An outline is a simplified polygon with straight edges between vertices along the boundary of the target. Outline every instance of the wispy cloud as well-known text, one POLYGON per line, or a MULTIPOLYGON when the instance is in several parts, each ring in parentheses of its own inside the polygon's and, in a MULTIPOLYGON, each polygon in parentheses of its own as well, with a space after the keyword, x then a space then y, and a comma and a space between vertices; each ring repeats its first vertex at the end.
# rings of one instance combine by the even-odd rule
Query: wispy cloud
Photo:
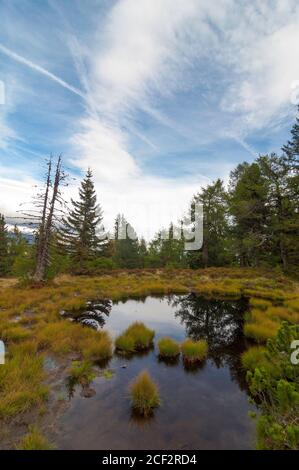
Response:
MULTIPOLYGON (((51 111, 42 109, 32 117, 37 139, 44 132, 49 141, 66 142, 66 158, 75 168, 84 171, 89 165, 93 168, 98 189, 106 214, 115 214, 117 210, 127 212, 138 229, 142 229, 146 221, 138 209, 134 211, 134 202, 143 200, 145 204, 164 199, 168 207, 180 200, 185 205, 200 185, 217 176, 227 178, 232 162, 255 157, 264 143, 258 140, 258 133, 278 133, 290 119, 290 99, 292 82, 299 79, 299 62, 293 58, 299 56, 299 6, 297 0, 255 1, 245 3, 239 0, 218 0, 217 6, 204 0, 176 0, 174 8, 174 0, 120 0, 112 2, 92 2, 82 8, 80 2, 72 2, 72 8, 67 8, 67 3, 53 0, 33 6, 40 14, 46 3, 49 9, 43 18, 48 19, 50 13, 52 22, 36 26, 32 33, 32 21, 30 15, 21 17, 27 32, 25 36, 19 31, 18 37, 26 37, 25 49, 14 38, 13 33, 0 36, 0 54, 5 54, 16 66, 11 72, 16 74, 29 68, 60 86, 44 87, 42 96, 51 104, 51 111), (52 28, 59 53, 57 59, 46 40, 37 41, 36 37, 44 39, 43 27, 52 28), (59 119, 62 115, 69 127, 59 125, 50 132, 47 124, 53 121, 54 112, 59 119), (178 163, 176 172, 168 173, 168 162, 173 159, 178 163), (38 126, 40 116, 46 117, 43 126, 38 126), (188 168, 188 172, 179 172, 183 168, 188 168), (79 105, 75 96, 80 96, 79 105), (64 104, 69 103, 68 112, 64 104)), ((2 119, 2 134, 6 141, 15 142, 17 134, 12 123, 2 119)), ((19 7, 16 2, 15 8, 9 7, 11 22, 19 7)), ((28 74, 26 86, 29 91, 33 74, 28 74)), ((32 155, 40 153, 40 149, 32 148, 32 155)), ((18 130, 25 129, 20 123, 18 130)), ((22 103, 23 113, 26 104, 22 103)))
POLYGON ((20 55, 6 47, 2 44, 0 44, 0 52, 6 55, 12 59, 28 67, 45 76, 72 92, 84 98, 85 98, 84 94, 77 88, 71 85, 59 77, 37 64, 26 58, 20 55))

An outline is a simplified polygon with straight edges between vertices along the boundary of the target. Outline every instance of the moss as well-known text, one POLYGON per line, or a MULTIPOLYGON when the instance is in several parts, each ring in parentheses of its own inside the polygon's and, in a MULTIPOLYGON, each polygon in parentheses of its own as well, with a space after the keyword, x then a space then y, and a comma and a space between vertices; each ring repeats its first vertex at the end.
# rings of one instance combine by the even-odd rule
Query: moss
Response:
POLYGON ((180 353, 180 347, 178 343, 174 340, 173 339, 168 337, 165 337, 158 340, 158 344, 159 356, 162 358, 170 359, 171 358, 176 358, 180 353))
POLYGON ((207 340, 204 340, 194 341, 190 339, 186 339, 181 345, 181 349, 183 356, 185 362, 190 363, 198 362, 202 361, 206 358, 208 351, 208 345, 206 341, 207 340))
POLYGON ((142 371, 137 377, 131 384, 129 389, 131 397, 133 409, 143 416, 147 417, 153 412, 154 408, 158 407, 160 403, 159 395, 157 385, 153 381, 147 371, 142 371))

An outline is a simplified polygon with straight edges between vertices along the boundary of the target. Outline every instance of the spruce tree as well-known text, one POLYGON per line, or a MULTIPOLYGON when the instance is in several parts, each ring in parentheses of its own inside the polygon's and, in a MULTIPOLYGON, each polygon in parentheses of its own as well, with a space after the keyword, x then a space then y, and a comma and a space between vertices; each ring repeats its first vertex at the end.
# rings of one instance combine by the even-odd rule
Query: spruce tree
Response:
MULTIPOLYGON (((287 144, 282 147, 282 149, 284 153, 284 158, 294 171, 298 172, 299 166, 298 158, 299 156, 299 119, 297 116, 296 121, 291 130, 291 140, 288 141, 287 144)), ((298 112, 299 110, 299 105, 298 107, 298 112)), ((297 172, 297 176, 298 178, 298 174, 297 172)))
POLYGON ((103 217, 101 207, 97 202, 97 198, 92 177, 93 177, 91 169, 88 169, 85 177, 81 183, 79 190, 79 200, 71 200, 72 208, 69 212, 68 216, 64 219, 61 231, 61 237, 60 244, 70 256, 75 272, 82 273, 88 271, 88 263, 103 252, 105 242, 100 239, 98 230, 103 217))
POLYGON ((8 272, 8 266, 9 262, 8 257, 8 238, 7 227, 6 227, 4 215, 0 214, 0 276, 5 276, 8 272))
POLYGON ((133 228, 127 221, 123 215, 118 215, 115 222, 115 241, 114 260, 118 267, 131 269, 134 268, 138 268, 140 265, 139 247, 138 240, 135 230, 133 228))

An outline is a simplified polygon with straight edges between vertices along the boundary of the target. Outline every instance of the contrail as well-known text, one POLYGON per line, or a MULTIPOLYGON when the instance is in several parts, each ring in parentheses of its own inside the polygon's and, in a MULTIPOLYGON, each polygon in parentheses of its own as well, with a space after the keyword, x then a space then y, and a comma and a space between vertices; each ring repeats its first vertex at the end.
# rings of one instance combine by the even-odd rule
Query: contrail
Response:
POLYGON ((85 95, 80 90, 66 82, 54 74, 40 66, 23 57, 11 50, 6 47, 0 43, 0 51, 18 62, 23 64, 40 73, 46 76, 70 91, 80 96, 85 99, 85 95))

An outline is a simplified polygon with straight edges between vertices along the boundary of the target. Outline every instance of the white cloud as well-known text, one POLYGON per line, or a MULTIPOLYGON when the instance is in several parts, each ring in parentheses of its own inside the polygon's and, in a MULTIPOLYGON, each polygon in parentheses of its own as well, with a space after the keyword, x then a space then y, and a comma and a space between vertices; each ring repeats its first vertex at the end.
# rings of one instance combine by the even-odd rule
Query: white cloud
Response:
POLYGON ((72 163, 84 170, 89 166, 94 169, 98 178, 106 180, 108 182, 118 182, 124 178, 138 176, 139 172, 138 166, 133 158, 126 149, 126 135, 118 128, 114 128, 90 117, 80 121, 81 131, 73 136, 72 143, 78 151, 80 158, 76 160, 72 160, 72 163))
MULTIPOLYGON (((139 128, 136 115, 140 110, 146 113, 160 125, 169 127, 175 133, 200 145, 201 141, 195 133, 200 126, 214 139, 225 136, 235 137, 245 149, 254 154, 255 150, 246 143, 245 138, 253 131, 275 124, 285 117, 289 111, 292 82, 299 80, 299 23, 299 6, 296 0, 242 2, 234 0, 218 0, 216 9, 213 2, 201 0, 118 0, 100 19, 98 29, 88 35, 88 43, 74 37, 72 28, 67 28, 68 18, 65 8, 65 37, 73 56, 77 72, 85 91, 79 90, 34 62, 2 47, 2 52, 82 97, 86 108, 83 116, 74 123, 75 131, 70 141, 72 148, 72 163, 83 171, 90 165, 94 171, 97 188, 109 225, 118 211, 123 212, 140 233, 150 224, 155 231, 161 225, 166 225, 180 214, 179 205, 186 206, 193 194, 206 179, 200 175, 188 178, 166 178, 150 175, 142 169, 140 157, 132 144, 132 133, 154 150, 158 149, 139 128), (210 84, 217 83, 218 87, 210 91, 209 120, 200 122, 202 102, 199 98, 190 104, 200 118, 181 120, 180 104, 170 116, 162 104, 175 102, 177 92, 193 92, 203 77, 210 84), (213 78, 206 74, 205 67, 211 67, 213 78)), ((13 201, 25 197, 23 185, 30 184, 30 177, 20 177, 20 185, 12 178, 1 179, 13 201), (13 194, 17 187, 22 197, 13 194)), ((4 141, 16 138, 3 121, 4 141)), ((95 9, 89 13, 95 16, 99 13, 95 9)))
POLYGON ((15 216, 23 203, 31 203, 31 199, 33 195, 34 187, 40 183, 28 174, 26 174, 21 171, 14 168, 11 168, 0 166, 0 212, 5 214, 7 216, 15 216))

